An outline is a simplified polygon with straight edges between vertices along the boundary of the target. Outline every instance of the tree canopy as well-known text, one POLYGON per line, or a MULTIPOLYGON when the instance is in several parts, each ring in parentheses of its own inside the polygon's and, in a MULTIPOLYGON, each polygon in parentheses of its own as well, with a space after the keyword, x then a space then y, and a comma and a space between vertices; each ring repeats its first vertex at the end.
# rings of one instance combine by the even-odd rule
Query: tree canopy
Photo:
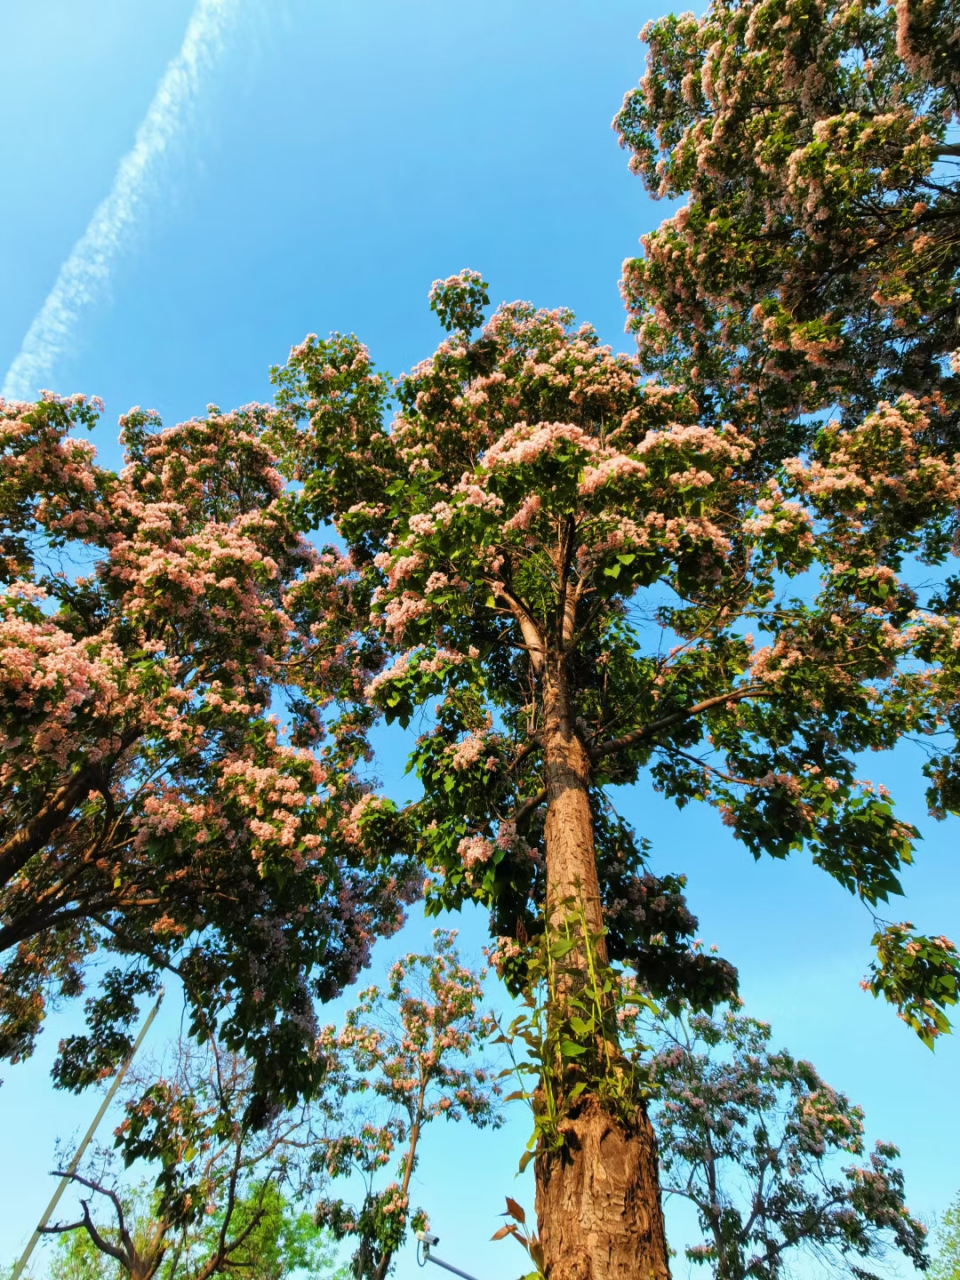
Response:
POLYGON ((496 1076, 480 1057, 493 1027, 491 1015, 483 1010, 483 969, 477 974, 462 964, 452 931, 436 930, 430 954, 406 953, 390 967, 386 988, 371 987, 361 992, 340 1029, 327 1025, 318 1041, 328 1064, 324 1096, 332 1127, 317 1144, 315 1160, 330 1178, 358 1177, 365 1193, 359 1206, 327 1193, 317 1203, 316 1219, 330 1228, 336 1238, 357 1242, 352 1264, 355 1280, 386 1280, 409 1230, 428 1227, 426 1211, 411 1206, 412 1180, 421 1157, 420 1146, 426 1127, 439 1119, 498 1128, 503 1119, 496 1076), (395 1177, 384 1185, 378 1185, 392 1165, 395 1177))
MULTIPOLYGON (((3 602, 4 823, 0 831, 0 944, 11 952, 0 993, 7 1056, 28 1053, 50 992, 76 993, 88 951, 102 942, 119 958, 91 1007, 91 1034, 68 1042, 56 1071, 62 1083, 81 1085, 117 1060, 137 998, 168 967, 185 982, 197 1035, 214 1024, 255 1062, 258 1108, 313 1090, 341 1044, 315 1039, 312 1004, 357 976, 372 937, 395 928, 421 880, 429 913, 475 901, 489 909, 499 969, 517 992, 542 958, 556 1058, 540 1064, 560 1118, 535 1154, 544 1272, 584 1280, 667 1275, 654 1139, 642 1090, 618 1098, 593 1069, 627 1080, 615 1018, 620 968, 672 1008, 707 1009, 735 992, 735 969, 696 946, 683 875, 652 873, 646 840, 616 813, 611 789, 643 782, 681 806, 704 802, 755 858, 806 854, 868 907, 876 953, 865 987, 886 998, 929 1046, 947 1028, 960 968, 954 943, 882 916, 919 838, 883 788, 863 778, 862 756, 914 738, 926 747, 931 812, 960 812, 960 576, 950 576, 959 541, 956 144, 949 130, 960 109, 956 14, 946 0, 900 0, 895 10, 859 0, 715 0, 702 17, 668 17, 648 27, 650 66, 614 122, 654 194, 688 198, 623 272, 638 352, 617 356, 567 310, 506 303, 487 316, 487 283, 473 270, 434 283, 430 303, 449 336, 408 374, 389 380, 354 336, 308 337, 275 372, 277 402, 166 429, 138 410, 123 422, 127 467, 108 473, 69 432, 92 421, 96 405, 80 399, 3 407, 2 537, 9 581, 3 602), (420 730, 409 757, 423 796, 401 808, 364 775, 368 729, 379 715, 420 730), (576 1013, 589 984, 597 1017, 576 1013), (332 523, 339 548, 315 548, 332 523)), ((805 1106, 823 1082, 784 1059, 775 1066, 805 1106)), ((366 1201, 376 1229, 406 1213, 403 1190, 366 1201)), ((886 1148, 861 1186, 896 1188, 886 1148)), ((377 1134, 346 1153, 361 1163, 380 1159, 377 1134)), ((364 1265, 380 1273, 393 1245, 380 1240, 364 1265)), ((857 1128, 849 1105, 831 1092, 846 1137, 857 1128)), ((339 1205, 330 1217, 350 1232, 364 1218, 339 1205)), ((897 1241, 910 1252, 914 1223, 900 1214, 897 1241)))
POLYGON ((957 347, 959 198, 955 164, 960 151, 952 130, 960 109, 960 60, 955 35, 959 15, 951 0, 901 0, 895 7, 880 0, 713 0, 701 17, 673 13, 648 24, 640 35, 648 43, 647 71, 638 88, 629 91, 613 124, 651 195, 686 201, 642 240, 643 257, 625 263, 624 292, 644 365, 697 388, 705 415, 762 415, 777 436, 804 427, 798 416, 839 407, 849 423, 907 392, 935 408, 938 434, 950 454, 956 448, 957 387, 947 356, 957 347))
POLYGON ((957 1196, 946 1211, 938 1225, 934 1240, 934 1254, 931 1264, 930 1273, 934 1280, 956 1280, 960 1275, 960 1196, 957 1196))
POLYGON ((126 1048, 137 999, 170 970, 181 980, 197 1034, 219 1027, 223 1041, 255 1061, 261 1096, 291 1101, 319 1079, 313 1001, 333 996, 358 976, 375 936, 396 930, 419 884, 408 861, 358 848, 349 816, 367 793, 365 731, 371 719, 359 696, 384 659, 382 643, 370 628, 364 585, 341 554, 308 541, 291 487, 278 472, 269 439, 276 412, 258 405, 164 428, 154 413, 135 410, 121 420, 126 465, 118 472, 99 466, 83 431, 97 420, 98 402, 46 395, 38 404, 0 404, 0 536, 4 553, 0 602, 0 953, 0 1052, 14 1061, 30 1053, 49 1001, 82 991, 87 957, 99 948, 114 961, 88 1005, 89 1032, 66 1040, 54 1071, 58 1082, 75 1088, 112 1069, 126 1048))

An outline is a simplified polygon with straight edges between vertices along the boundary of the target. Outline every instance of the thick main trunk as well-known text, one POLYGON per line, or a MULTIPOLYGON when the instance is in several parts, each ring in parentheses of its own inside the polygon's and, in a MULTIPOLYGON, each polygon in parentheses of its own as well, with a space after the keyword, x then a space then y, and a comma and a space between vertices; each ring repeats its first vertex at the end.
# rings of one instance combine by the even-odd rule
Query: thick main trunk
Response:
POLYGON ((536 1205, 547 1280, 669 1280, 667 1249, 661 1208, 655 1136, 645 1109, 638 1112, 635 1123, 628 1127, 617 1117, 607 1114, 593 1098, 560 1125, 566 1142, 562 1151, 542 1151, 536 1160, 536 1205))
MULTIPOLYGON (((543 1149, 536 1159, 536 1205, 547 1280, 670 1280, 660 1196, 655 1137, 645 1109, 641 1107, 631 1124, 604 1110, 588 1090, 565 1115, 560 1126, 565 1141, 561 1150, 543 1149)), ((565 903, 572 899, 581 901, 589 930, 598 937, 593 952, 602 965, 607 962, 588 788, 591 761, 573 729, 562 689, 549 698, 546 710, 545 765, 548 806, 545 830, 548 920, 555 928, 565 915, 565 903)), ((562 1004, 574 984, 567 977, 551 995, 562 1004)), ((586 962, 579 950, 566 958, 565 964, 586 962)))

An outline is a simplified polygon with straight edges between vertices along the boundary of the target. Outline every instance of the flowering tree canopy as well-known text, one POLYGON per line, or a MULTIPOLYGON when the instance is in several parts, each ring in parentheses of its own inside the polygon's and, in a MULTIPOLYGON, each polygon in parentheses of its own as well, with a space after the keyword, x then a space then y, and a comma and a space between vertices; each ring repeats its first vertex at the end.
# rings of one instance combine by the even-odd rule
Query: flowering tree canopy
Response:
POLYGON ((365 1197, 359 1210, 340 1199, 326 1197, 317 1206, 317 1221, 330 1226, 337 1239, 354 1238, 359 1242, 352 1262, 357 1280, 382 1280, 391 1272, 394 1255, 405 1239, 408 1224, 424 1230, 428 1219, 421 1208, 411 1214, 409 1191, 424 1127, 440 1117, 457 1122, 465 1118, 479 1127, 502 1122, 496 1100, 500 1090, 490 1070, 477 1064, 476 1054, 493 1029, 492 1018, 482 1010, 484 970, 477 974, 461 964, 453 932, 436 930, 432 955, 408 954, 391 966, 386 991, 373 987, 361 993, 358 1004, 348 1013, 343 1028, 325 1027, 318 1042, 328 1066, 325 1103, 331 1109, 332 1133, 319 1144, 324 1173, 336 1178, 357 1173, 364 1183, 365 1197), (397 1179, 378 1189, 377 1179, 399 1151, 397 1179))
POLYGON ((791 1271, 795 1251, 807 1251, 827 1266, 839 1266, 862 1278, 873 1274, 860 1264, 896 1247, 918 1268, 926 1268, 925 1227, 910 1214, 904 1202, 903 1174, 895 1164, 898 1149, 879 1142, 866 1163, 837 1167, 840 1160, 864 1155, 864 1113, 822 1080, 811 1064, 769 1049, 770 1025, 730 1011, 719 1022, 702 1015, 664 1021, 654 1028, 656 1051, 646 1066, 652 1084, 664 1190, 694 1204, 705 1241, 685 1250, 690 1261, 709 1264, 717 1280, 772 1280, 791 1271))
POLYGON ((38 404, 0 404, 0 717, 0 954, 0 1051, 14 1061, 30 1052, 50 994, 74 995, 83 987, 85 958, 99 946, 116 960, 89 1006, 89 1033, 65 1041, 54 1073, 60 1083, 75 1088, 111 1069, 126 1048, 137 997, 171 970, 181 979, 196 1033, 219 1027, 225 1045, 243 1049, 255 1064, 258 1094, 290 1100, 319 1080, 312 999, 334 996, 365 964, 373 937, 398 928, 403 906, 419 889, 406 864, 363 846, 352 814, 369 788, 361 778, 369 713, 360 704, 361 692, 382 664, 382 645, 371 629, 365 583, 337 551, 316 549, 305 537, 295 491, 278 472, 268 440, 276 412, 257 405, 163 429, 155 414, 135 410, 121 420, 125 465, 119 473, 97 465, 91 443, 75 434, 96 421, 98 402, 47 395, 38 404))
MULTIPOLYGON (((915 598, 886 562, 918 544, 917 526, 954 520, 960 466, 928 456, 923 438, 930 411, 908 401, 873 415, 850 437, 825 434, 816 460, 772 458, 751 424, 701 426, 695 399, 671 386, 641 380, 636 360, 612 354, 566 311, 543 312, 521 303, 501 306, 476 335, 460 328, 396 387, 400 410, 390 428, 368 392, 370 366, 353 339, 308 340, 278 374, 280 406, 300 424, 288 447, 314 463, 304 498, 318 517, 334 517, 364 580, 374 583, 372 616, 398 655, 366 688, 386 717, 408 723, 420 707, 429 719, 411 757, 426 794, 408 813, 432 877, 426 893, 430 906, 455 907, 470 897, 490 905, 505 960, 540 927, 537 912, 548 894, 596 896, 611 958, 629 961, 650 989, 706 1002, 730 992, 730 967, 688 946, 695 927, 673 878, 657 881, 643 868, 643 846, 603 799, 604 788, 646 777, 682 806, 693 798, 710 803, 754 854, 781 857, 805 846, 819 865, 872 907, 895 894, 916 833, 896 816, 885 793, 858 778, 857 753, 892 746, 905 731, 934 729, 955 678, 954 625, 948 612, 915 614, 915 598), (559 735, 576 744, 562 767, 582 779, 595 857, 560 865, 550 886, 550 773, 559 735), (814 570, 818 590, 801 595, 790 582, 814 570), (888 482, 869 486, 879 455, 886 457, 888 482)), ((890 997, 926 1038, 945 1028, 941 1009, 956 998, 952 944, 880 928, 874 988, 890 997)), ((479 325, 476 275, 466 272, 434 287, 434 305, 447 324, 479 325)))
POLYGON ((699 19, 689 13, 667 16, 644 27, 649 63, 640 87, 629 92, 613 124, 651 194, 690 199, 643 241, 644 257, 625 264, 624 289, 644 364, 697 387, 702 413, 763 414, 774 437, 799 426, 796 415, 838 405, 855 422, 878 403, 908 393, 939 405, 942 441, 952 452, 957 420, 955 378, 944 359, 957 345, 958 197, 955 165, 960 149, 950 130, 960 111, 960 53, 956 40, 958 11, 952 0, 856 0, 714 0, 699 19), (949 410, 936 399, 941 392, 952 397, 949 410))
MULTIPOLYGON (((958 675, 954 659, 960 583, 956 574, 958 489, 957 223, 960 201, 955 166, 960 151, 951 131, 960 110, 956 8, 907 0, 890 5, 754 0, 741 5, 712 3, 702 18, 669 16, 645 27, 649 65, 639 88, 629 92, 613 124, 652 194, 690 198, 642 242, 645 257, 625 263, 623 284, 643 367, 676 381, 696 398, 705 422, 728 416, 753 434, 787 492, 806 502, 817 524, 818 543, 832 547, 828 565, 837 600, 856 600, 897 630, 902 690, 927 712, 904 727, 924 735, 930 812, 937 818, 960 811, 958 675), (936 569, 923 583, 918 563, 936 569)), ((944 970, 944 939, 910 939, 908 924, 877 934, 880 959, 869 985, 893 998, 927 1042, 947 1025, 934 1007, 901 999, 909 984, 956 994, 955 979, 944 970)))

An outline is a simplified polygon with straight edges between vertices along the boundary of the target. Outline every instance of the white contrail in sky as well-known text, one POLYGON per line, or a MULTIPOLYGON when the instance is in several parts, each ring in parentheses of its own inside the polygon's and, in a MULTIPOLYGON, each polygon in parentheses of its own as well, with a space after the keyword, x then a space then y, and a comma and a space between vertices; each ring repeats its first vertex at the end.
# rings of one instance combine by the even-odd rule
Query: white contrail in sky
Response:
POLYGON ((223 51, 226 32, 243 0, 197 0, 178 54, 169 62, 135 138, 134 146, 121 160, 110 192, 95 211, 89 225, 62 266, 54 286, 26 334, 20 350, 6 374, 1 393, 5 399, 33 399, 52 374, 60 357, 73 347, 72 337, 85 310, 107 291, 114 261, 131 233, 154 186, 155 176, 166 154, 187 126, 204 75, 223 51))

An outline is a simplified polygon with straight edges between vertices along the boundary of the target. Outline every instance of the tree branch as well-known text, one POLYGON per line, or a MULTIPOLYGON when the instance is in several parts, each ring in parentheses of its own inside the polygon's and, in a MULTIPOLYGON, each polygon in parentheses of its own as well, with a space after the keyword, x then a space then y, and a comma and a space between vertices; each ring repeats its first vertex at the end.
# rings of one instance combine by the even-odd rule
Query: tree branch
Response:
POLYGON ((0 845, 0 887, 5 886, 47 842, 56 830, 67 821, 76 806, 90 790, 104 791, 110 769, 115 762, 140 735, 140 728, 127 729, 120 737, 120 746, 110 765, 96 764, 81 770, 58 788, 50 798, 28 822, 21 826, 0 845))
POLYGON ((530 739, 520 750, 508 767, 510 772, 514 772, 522 762, 542 746, 541 735, 537 733, 530 736, 530 739))
POLYGON ((545 644, 539 627, 531 611, 506 583, 500 580, 488 580, 487 584, 494 596, 498 595, 507 602, 510 611, 520 628, 523 639, 530 653, 531 663, 538 672, 543 666, 545 652, 545 644))
POLYGON ((510 820, 513 824, 517 825, 541 804, 547 797, 547 792, 545 788, 535 795, 529 798, 521 804, 512 816, 510 820))
MULTIPOLYGON (((40 1230, 45 1234, 59 1234, 82 1228, 86 1230, 96 1248, 101 1252, 117 1261, 128 1274, 131 1269, 132 1258, 122 1249, 114 1245, 102 1236, 91 1218, 88 1201, 82 1199, 83 1217, 81 1221, 73 1224, 57 1224, 45 1226, 40 1230)), ((110 1190, 92 1182, 74 1173, 71 1178, 96 1192, 109 1196, 116 1206, 120 1203, 117 1198, 110 1190)), ((66 1173, 55 1171, 55 1176, 66 1176, 66 1173)))
POLYGON ((575 624, 576 600, 571 598, 569 590, 569 575, 574 552, 576 523, 572 515, 568 515, 564 523, 559 559, 559 593, 557 610, 556 641, 558 650, 563 652, 566 644, 572 637, 575 624))
POLYGON ((690 719, 722 704, 771 693, 767 686, 757 685, 715 696, 685 709, 659 719, 619 737, 590 748, 589 753, 591 759, 595 761, 628 748, 648 738, 661 730, 690 719))

